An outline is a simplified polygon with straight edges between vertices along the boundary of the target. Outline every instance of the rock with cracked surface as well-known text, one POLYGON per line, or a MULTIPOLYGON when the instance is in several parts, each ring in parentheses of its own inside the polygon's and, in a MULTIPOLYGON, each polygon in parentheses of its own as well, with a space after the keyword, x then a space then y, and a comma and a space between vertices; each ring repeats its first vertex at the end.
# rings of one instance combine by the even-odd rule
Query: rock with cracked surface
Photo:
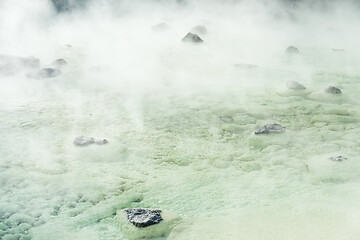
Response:
POLYGON ((273 124, 268 124, 263 126, 256 131, 255 130, 255 134, 267 134, 280 133, 284 133, 286 129, 287 128, 279 124, 275 123, 273 124))
POLYGON ((130 223, 137 227, 145 227, 160 223, 163 219, 160 214, 161 210, 156 209, 152 210, 153 209, 134 208, 130 208, 128 209, 124 209, 127 214, 127 218, 130 223))
POLYGON ((137 239, 146 238, 146 239, 163 237, 170 233, 174 226, 180 221, 180 217, 173 213, 157 209, 137 208, 130 208, 117 211, 115 219, 119 227, 128 239, 137 239))
POLYGON ((340 94, 343 92, 338 88, 333 86, 329 86, 329 87, 325 89, 325 92, 331 94, 340 94))
POLYGON ((184 42, 200 43, 203 43, 203 40, 196 34, 194 34, 190 32, 181 40, 184 42))
POLYGON ((286 85, 288 89, 295 90, 302 90, 306 89, 305 86, 298 82, 294 81, 288 81, 286 85))

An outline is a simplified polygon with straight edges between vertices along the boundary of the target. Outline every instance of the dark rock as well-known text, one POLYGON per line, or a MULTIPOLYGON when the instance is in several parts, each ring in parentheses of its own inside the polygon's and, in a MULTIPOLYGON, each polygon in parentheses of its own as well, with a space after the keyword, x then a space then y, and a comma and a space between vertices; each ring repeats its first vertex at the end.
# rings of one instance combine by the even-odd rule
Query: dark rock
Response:
POLYGON ((340 89, 333 86, 329 86, 326 90, 325 88, 325 92, 331 94, 341 94, 342 92, 340 89))
POLYGON ((160 23, 152 27, 153 32, 154 31, 159 31, 157 32, 164 31, 165 31, 169 29, 170 27, 167 23, 161 22, 163 23, 160 23))
POLYGON ((337 162, 340 162, 347 159, 347 158, 340 155, 340 156, 335 157, 331 157, 330 160, 337 162))
POLYGON ((302 90, 306 89, 301 83, 294 81, 288 81, 290 82, 286 82, 288 83, 286 84, 289 89, 296 90, 302 90))
POLYGON ((202 35, 205 35, 207 32, 207 30, 205 26, 203 25, 198 25, 194 27, 193 27, 191 31, 194 33, 202 35))
POLYGON ((275 123, 273 124, 269 124, 265 125, 257 130, 256 132, 255 130, 255 134, 265 134, 280 133, 284 133, 286 129, 287 128, 279 124, 275 123))
POLYGON ((74 139, 74 145, 79 146, 86 146, 92 144, 103 145, 108 143, 109 142, 105 139, 100 140, 96 140, 93 138, 92 137, 88 138, 84 136, 79 136, 74 139))
POLYGON ((243 63, 240 63, 233 65, 238 68, 245 69, 252 69, 257 68, 257 65, 243 63))
POLYGON ((298 48, 297 48, 293 46, 289 46, 286 50, 287 53, 293 53, 291 54, 295 53, 299 53, 299 52, 298 48))
POLYGON ((67 64, 67 63, 64 59, 60 58, 61 59, 56 59, 53 63, 54 65, 59 66, 63 66, 67 64))
POLYGON ((123 210, 127 213, 127 218, 130 223, 137 227, 145 227, 160 223, 163 219, 160 214, 161 210, 154 209, 156 210, 137 208, 131 208, 123 210))
POLYGON ((184 42, 202 43, 204 41, 196 34, 194 34, 190 32, 181 40, 184 42))

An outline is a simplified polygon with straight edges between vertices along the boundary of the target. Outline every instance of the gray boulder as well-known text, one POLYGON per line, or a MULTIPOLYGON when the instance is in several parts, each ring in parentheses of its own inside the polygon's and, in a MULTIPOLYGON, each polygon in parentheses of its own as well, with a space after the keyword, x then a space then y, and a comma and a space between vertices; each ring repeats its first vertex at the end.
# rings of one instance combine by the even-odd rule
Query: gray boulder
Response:
POLYGON ((181 40, 184 42, 200 43, 203 43, 203 40, 196 34, 194 34, 190 32, 181 40))
POLYGON ((149 226, 160 223, 163 219, 160 214, 162 210, 154 209, 156 210, 137 208, 131 208, 123 210, 126 212, 128 221, 134 225, 134 226, 143 228, 149 226))
POLYGON ((296 54, 294 53, 299 53, 299 52, 298 48, 297 48, 293 46, 289 46, 286 50, 287 53, 296 54))
POLYGON ((287 84, 286 84, 289 89, 296 90, 302 90, 306 89, 305 86, 298 82, 294 81, 288 81, 287 84))
POLYGON ((333 86, 329 86, 329 87, 325 89, 325 92, 331 94, 340 94, 343 92, 338 88, 333 86))
POLYGON ((256 131, 255 130, 255 134, 267 134, 280 133, 284 133, 286 129, 287 128, 279 124, 275 123, 273 124, 267 124, 263 126, 256 131))

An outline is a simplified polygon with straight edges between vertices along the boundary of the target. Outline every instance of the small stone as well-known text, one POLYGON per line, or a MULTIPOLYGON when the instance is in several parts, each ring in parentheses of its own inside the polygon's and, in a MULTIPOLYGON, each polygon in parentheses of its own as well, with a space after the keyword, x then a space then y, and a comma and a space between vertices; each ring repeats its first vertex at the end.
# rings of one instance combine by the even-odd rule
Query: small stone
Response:
POLYGON ((155 31, 160 31, 158 32, 162 31, 165 31, 169 29, 170 27, 167 23, 161 22, 163 23, 160 23, 152 27, 152 30, 155 31))
POLYGON ((98 140, 93 139, 95 138, 90 137, 90 138, 83 136, 79 136, 74 139, 74 145, 79 146, 86 146, 92 144, 103 145, 108 143, 108 141, 106 139, 98 140))
POLYGON ((204 41, 196 34, 194 34, 190 32, 181 40, 184 42, 202 43, 204 41))
POLYGON ((326 90, 325 88, 325 92, 331 94, 341 94, 342 92, 340 89, 333 86, 329 86, 326 90))
POLYGON ((268 124, 263 126, 256 131, 255 130, 255 134, 265 134, 280 133, 284 133, 286 129, 287 128, 279 124, 275 123, 273 124, 268 124))
POLYGON ((63 66, 67 64, 67 63, 64 59, 60 58, 61 59, 56 59, 53 63, 54 65, 59 66, 63 66))
POLYGON ((131 208, 123 210, 127 213, 127 218, 130 223, 137 227, 145 227, 160 223, 163 219, 160 214, 161 210, 154 209, 156 210, 137 208, 131 208))
POLYGON ((296 90, 302 90, 306 89, 305 86, 298 82, 294 81, 288 81, 290 82, 286 82, 288 83, 286 84, 289 89, 296 90))
POLYGON ((330 160, 337 162, 342 162, 342 161, 347 159, 347 158, 340 155, 340 156, 335 157, 331 157, 330 160))
POLYGON ((205 26, 203 25, 198 25, 194 27, 193 27, 191 31, 194 33, 198 34, 203 35, 207 34, 207 30, 205 26))
POLYGON ((299 52, 298 48, 297 48, 293 46, 289 46, 286 50, 287 53, 299 53, 299 52))

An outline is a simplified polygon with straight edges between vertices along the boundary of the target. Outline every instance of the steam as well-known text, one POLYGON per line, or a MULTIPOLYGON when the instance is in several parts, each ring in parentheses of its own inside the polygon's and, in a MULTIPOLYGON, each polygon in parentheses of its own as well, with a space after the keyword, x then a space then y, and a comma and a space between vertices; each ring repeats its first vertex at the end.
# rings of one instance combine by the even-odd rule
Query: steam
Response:
MULTIPOLYGON (((315 230, 307 224, 308 214, 288 214, 286 206, 297 206, 307 212, 317 211, 315 221, 321 222, 323 210, 334 224, 339 213, 345 220, 334 236, 347 232, 350 239, 354 239, 359 210, 353 199, 358 199, 358 139, 358 84, 360 23, 359 4, 355 1, 280 1, 250 0, 200 1, 180 0, 167 1, 93 0, 0 0, 0 114, 0 132, 4 139, 0 147, 0 182, 1 187, 0 218, 10 230, 26 223, 21 236, 31 234, 37 239, 47 239, 51 233, 57 239, 94 237, 114 239, 122 235, 113 220, 113 214, 125 207, 157 207, 176 212, 185 219, 183 233, 172 232, 173 240, 191 233, 188 220, 202 215, 210 225, 214 221, 214 229, 232 216, 249 216, 258 224, 261 213, 252 214, 259 208, 278 206, 268 211, 265 218, 286 228, 287 222, 275 218, 279 216, 300 216, 301 224, 311 232, 315 230), (275 121, 286 126, 286 134, 269 138, 252 134, 256 128, 275 121), (108 144, 89 144, 83 147, 73 146, 74 138, 80 136, 108 140, 108 144), (180 41, 190 32, 196 32, 204 42, 198 44, 180 41), (341 89, 342 96, 328 96, 323 90, 333 85, 341 89), (55 75, 50 78, 37 78, 38 70, 46 68, 55 75), (39 59, 39 66, 30 68, 21 63, 39 59), (301 91, 287 89, 286 82, 301 86, 301 91), (290 54, 285 52, 290 45, 298 48, 300 53, 290 54), (346 156, 341 163, 328 160, 335 156, 346 156), (222 211, 224 216, 220 223, 211 219, 222 211), (54 64, 55 59, 64 59, 66 63, 61 66, 54 64), (339 189, 342 183, 347 191, 345 199, 339 189), (203 26, 207 30, 197 31, 195 26, 203 26), (331 191, 337 191, 337 196, 329 196, 331 191), (9 64, 10 60, 22 64, 9 64)), ((194 240, 205 227, 197 221, 193 233, 194 240)), ((247 232, 249 239, 259 239, 251 227, 247 232)), ((6 234, 18 234, 14 231, 7 230, 6 234)), ((320 230, 326 232, 327 223, 320 230)))

